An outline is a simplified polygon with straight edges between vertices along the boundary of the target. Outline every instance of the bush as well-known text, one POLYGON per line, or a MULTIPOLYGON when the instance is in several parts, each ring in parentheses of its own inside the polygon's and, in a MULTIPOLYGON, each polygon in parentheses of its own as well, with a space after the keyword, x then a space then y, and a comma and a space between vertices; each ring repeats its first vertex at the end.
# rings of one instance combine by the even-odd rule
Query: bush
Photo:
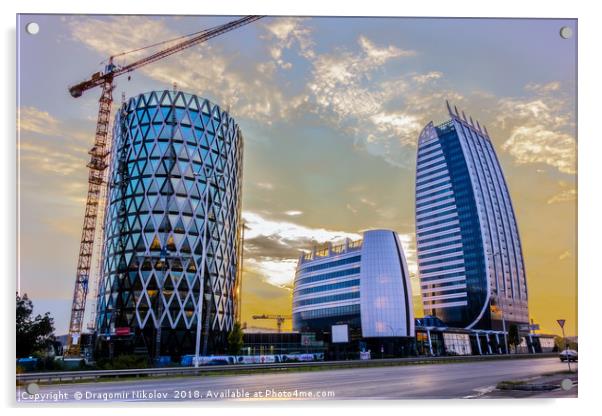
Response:
POLYGON ((147 358, 145 356, 129 355, 121 355, 116 357, 111 360, 107 359, 98 360, 97 365, 99 369, 110 370, 135 369, 142 368, 147 368, 149 367, 147 358))
POLYGON ((47 357, 42 357, 38 359, 36 366, 36 370, 41 371, 60 371, 64 370, 64 365, 62 360, 57 360, 53 357, 47 357))

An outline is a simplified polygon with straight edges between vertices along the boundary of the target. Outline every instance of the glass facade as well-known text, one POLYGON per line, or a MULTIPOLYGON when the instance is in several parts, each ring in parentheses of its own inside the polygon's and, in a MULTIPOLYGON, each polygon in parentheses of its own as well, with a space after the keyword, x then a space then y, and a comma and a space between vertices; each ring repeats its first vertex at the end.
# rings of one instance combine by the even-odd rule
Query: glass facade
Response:
POLYGON ((293 329, 297 331, 316 331, 327 336, 323 337, 328 341, 332 325, 345 324, 349 326, 351 343, 356 342, 361 339, 391 337, 389 338, 414 337, 414 323, 409 276, 406 260, 397 234, 390 230, 371 230, 365 232, 362 240, 353 242, 348 240, 343 244, 338 246, 329 245, 323 249, 314 249, 311 253, 305 254, 299 259, 295 280, 293 295, 293 329))
POLYGON ((446 349, 446 355, 472 355, 471 343, 469 334, 444 332, 443 337, 446 349))
POLYGON ((98 297, 97 326, 99 334, 113 334, 117 328, 129 328, 134 338, 135 350, 155 355, 162 354, 176 355, 194 352, 197 315, 200 306, 202 353, 223 351, 227 332, 232 328, 238 312, 238 293, 241 246, 241 191, 243 140, 239 127, 230 115, 208 100, 182 92, 165 90, 146 93, 129 99, 118 112, 115 122, 103 253, 103 265, 98 297))
POLYGON ((420 134, 417 155, 416 182, 416 220, 417 252, 423 304, 425 314, 437 316, 451 326, 501 330, 502 317, 508 322, 528 323, 527 292, 522 250, 515 216, 506 182, 487 130, 448 107, 451 120, 438 126, 429 123, 420 134))
POLYGON ((361 257, 358 251, 362 245, 348 241, 341 247, 334 247, 330 244, 326 250, 319 251, 315 249, 310 253, 300 258, 296 274, 293 295, 293 329, 297 331, 306 330, 328 332, 332 325, 339 323, 349 323, 352 330, 360 330, 360 299, 359 295, 360 279, 360 265, 361 257))

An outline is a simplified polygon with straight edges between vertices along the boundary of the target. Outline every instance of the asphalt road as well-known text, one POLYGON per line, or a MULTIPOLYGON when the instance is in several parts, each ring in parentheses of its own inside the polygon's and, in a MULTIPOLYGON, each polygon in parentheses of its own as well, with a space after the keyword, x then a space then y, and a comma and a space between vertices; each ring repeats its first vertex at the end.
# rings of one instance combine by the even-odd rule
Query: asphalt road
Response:
POLYGON ((82 404, 89 402, 126 402, 213 400, 247 400, 384 399, 477 398, 488 393, 499 381, 519 379, 565 369, 567 365, 556 358, 536 358, 530 359, 484 361, 461 363, 417 365, 328 370, 318 371, 215 376, 182 377, 47 385, 40 386, 37 398, 28 395, 23 387, 17 387, 17 402, 21 404, 45 404, 51 402, 75 402, 82 404))

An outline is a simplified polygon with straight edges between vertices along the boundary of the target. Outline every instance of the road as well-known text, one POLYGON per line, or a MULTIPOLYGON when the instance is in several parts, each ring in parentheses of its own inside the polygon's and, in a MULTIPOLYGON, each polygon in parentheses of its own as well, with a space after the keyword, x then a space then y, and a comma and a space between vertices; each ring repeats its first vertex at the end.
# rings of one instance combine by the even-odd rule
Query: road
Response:
POLYGON ((482 361, 459 363, 359 368, 316 371, 212 376, 181 377, 46 385, 40 386, 36 401, 33 396, 29 396, 23 387, 17 387, 17 402, 25 404, 56 402, 128 402, 208 400, 240 400, 359 399, 420 399, 443 398, 477 398, 489 391, 500 381, 518 379, 566 369, 566 364, 561 363, 557 358, 535 358, 529 359, 482 361))

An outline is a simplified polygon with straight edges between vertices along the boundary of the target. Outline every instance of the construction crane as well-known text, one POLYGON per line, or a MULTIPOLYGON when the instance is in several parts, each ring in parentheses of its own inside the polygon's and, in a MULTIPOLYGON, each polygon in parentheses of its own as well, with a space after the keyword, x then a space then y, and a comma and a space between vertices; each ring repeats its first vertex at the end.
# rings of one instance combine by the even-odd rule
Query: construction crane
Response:
MULTIPOLYGON (((67 356, 80 356, 80 344, 79 339, 82 331, 94 249, 96 240, 102 241, 102 226, 106 193, 107 179, 112 139, 109 129, 113 100, 112 96, 115 78, 157 61, 235 29, 253 22, 263 17, 251 15, 209 29, 165 41, 109 57, 104 72, 96 72, 88 79, 69 88, 70 95, 75 98, 81 97, 84 92, 96 87, 101 87, 101 91, 94 144, 89 152, 90 156, 88 179, 89 185, 84 216, 71 313, 68 341, 67 356), (114 62, 116 57, 158 46, 171 42, 172 45, 124 66, 117 66, 114 62)), ((95 271, 97 279, 100 271, 95 271)))
POLYGON ((264 314, 260 315, 253 315, 252 318, 256 320, 261 319, 265 319, 276 320, 278 331, 278 333, 281 333, 282 328, 282 324, 284 323, 286 319, 291 319, 291 316, 287 315, 275 315, 264 314))

